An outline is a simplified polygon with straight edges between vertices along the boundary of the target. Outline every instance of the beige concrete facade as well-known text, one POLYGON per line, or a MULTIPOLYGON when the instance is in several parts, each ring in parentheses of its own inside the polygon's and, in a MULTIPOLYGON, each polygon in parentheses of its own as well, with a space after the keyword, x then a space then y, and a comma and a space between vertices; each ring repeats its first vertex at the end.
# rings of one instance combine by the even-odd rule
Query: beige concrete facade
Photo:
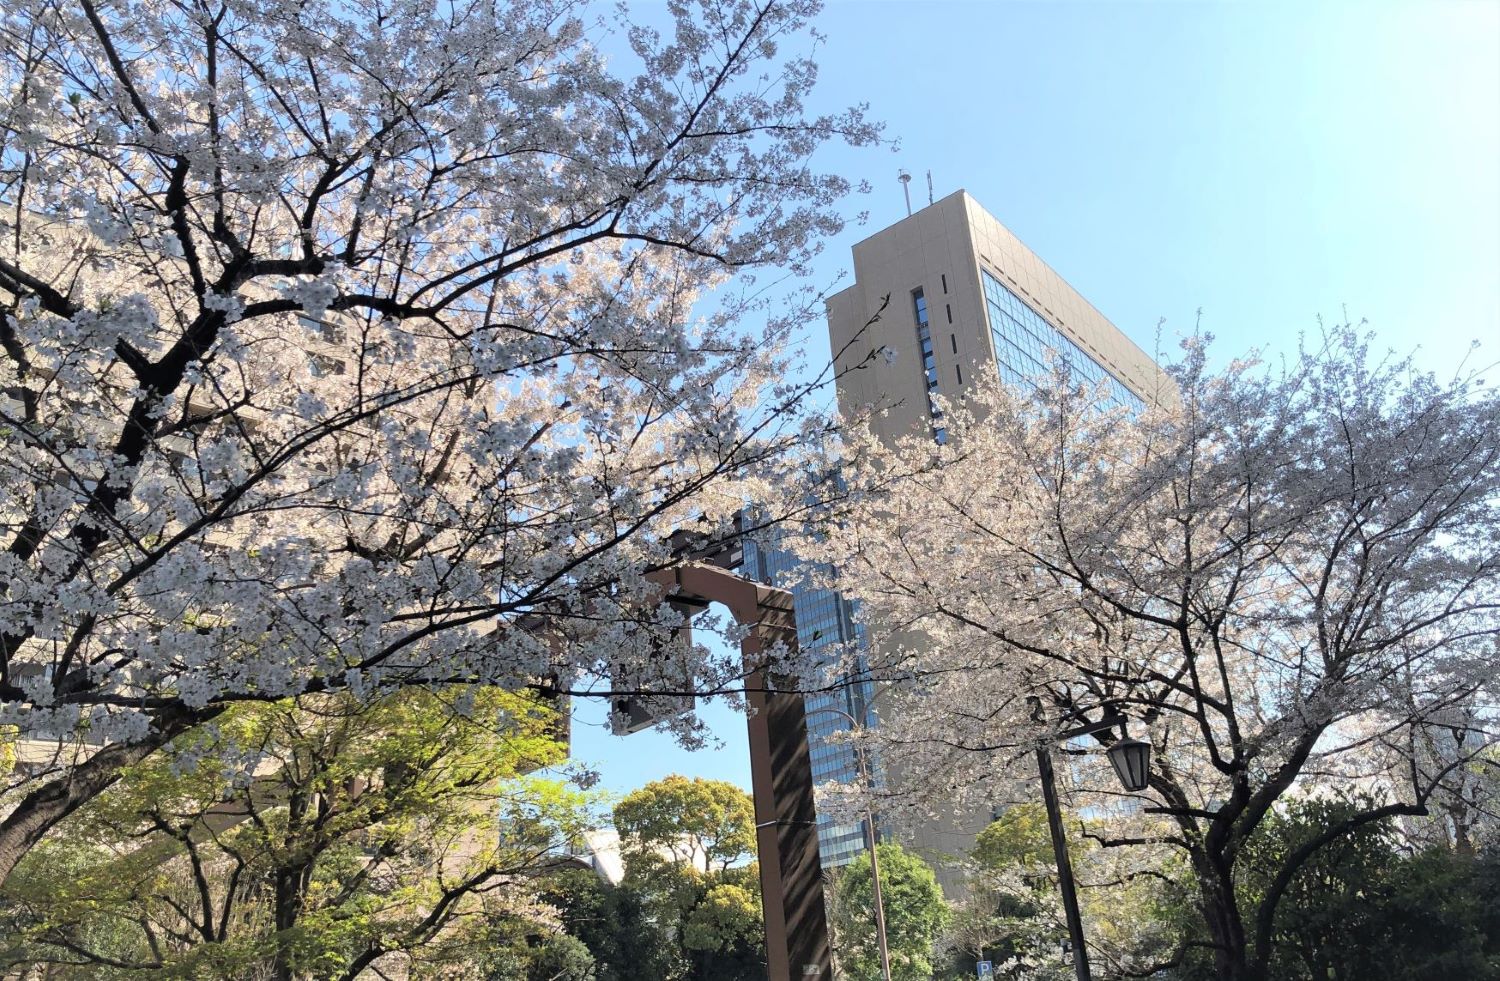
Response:
MULTIPOLYGON (((920 289, 925 300, 937 394, 957 403, 978 379, 995 376, 998 358, 981 273, 986 271, 1128 391, 1147 403, 1176 399, 1176 387, 1149 356, 962 189, 854 245, 855 284, 829 298, 826 311, 837 370, 839 406, 849 416, 880 410, 870 421, 877 434, 888 439, 910 434, 934 435, 941 423, 929 409, 929 377, 920 343, 914 295, 920 289)), ((966 857, 992 816, 987 812, 895 827, 896 838, 935 866, 944 891, 952 898, 964 890, 956 862, 966 857)), ((900 767, 887 767, 887 780, 898 793, 901 781, 900 767)))
POLYGON ((929 430, 925 375, 914 313, 913 292, 921 288, 926 299, 940 395, 957 401, 975 380, 995 370, 996 354, 987 314, 980 270, 989 272, 1129 390, 1146 402, 1173 398, 1174 387, 1154 361, 967 193, 961 189, 853 246, 855 284, 832 296, 827 304, 830 339, 839 373, 838 393, 841 409, 850 414, 869 407, 887 410, 874 426, 882 436, 929 430))

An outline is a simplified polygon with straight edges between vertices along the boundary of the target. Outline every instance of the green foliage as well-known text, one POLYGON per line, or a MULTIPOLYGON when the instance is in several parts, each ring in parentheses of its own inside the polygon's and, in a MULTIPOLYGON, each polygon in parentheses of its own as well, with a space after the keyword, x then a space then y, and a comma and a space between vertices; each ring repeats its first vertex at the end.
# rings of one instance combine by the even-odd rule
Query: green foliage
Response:
MULTIPOLYGON (((599 981, 594 957, 583 942, 552 925, 517 917, 499 917, 490 919, 476 929, 469 930, 463 939, 467 947, 465 958, 450 958, 450 966, 443 972, 434 976, 450 981, 599 981)), ((366 976, 378 979, 383 975, 370 973, 366 976)))
POLYGON ((666 925, 657 923, 648 915, 640 891, 629 885, 609 889, 590 869, 571 869, 549 875, 540 884, 540 899, 559 910, 565 932, 583 943, 595 961, 596 981, 651 981, 679 976, 682 970, 680 952, 675 949, 666 925))
MULTIPOLYGON (((1055 863, 1045 807, 1037 803, 1022 803, 1009 806, 979 834, 971 856, 981 867, 993 870, 1006 870, 1019 866, 1049 866, 1055 863)), ((1077 843, 1070 841, 1070 849, 1077 843)))
POLYGON ((566 934, 553 934, 533 954, 527 967, 526 981, 597 981, 595 958, 583 942, 566 934))
POLYGON ((0 776, 8 775, 14 769, 17 758, 17 744, 19 736, 19 730, 13 726, 0 726, 0 776))
MULTIPOLYGON (((898 843, 883 843, 878 846, 881 886, 892 977, 898 981, 927 981, 934 975, 933 946, 951 914, 931 867, 917 855, 905 851, 898 843)), ((837 873, 832 883, 832 926, 841 969, 851 981, 864 981, 881 977, 875 922, 871 862, 867 851, 837 873)))
POLYGON ((670 775, 632 792, 615 807, 614 818, 628 856, 664 850, 677 862, 701 863, 704 870, 716 866, 721 870, 755 853, 753 803, 747 794, 730 782, 670 775))
POLYGON ((709 887, 683 923, 683 943, 687 949, 697 951, 717 951, 739 945, 748 939, 753 943, 762 915, 759 899, 744 887, 728 884, 717 884, 709 887))
POLYGON ((670 776, 628 795, 614 811, 626 858, 626 877, 615 889, 605 888, 591 872, 569 871, 548 878, 543 898, 561 911, 566 930, 584 942, 597 963, 596 981, 753 981, 766 976, 758 874, 754 864, 735 866, 728 864, 746 856, 754 846, 753 808, 749 796, 730 783, 670 776))
MULTIPOLYGON (((1267 981, 1428 981, 1451 978, 1472 981, 1498 981, 1500 972, 1500 850, 1469 855, 1442 847, 1415 848, 1390 820, 1359 824, 1313 851, 1286 886, 1275 915, 1267 981)), ((1009 967, 999 975, 1032 981, 1071 976, 1060 963, 1042 956, 1066 937, 1056 900, 1049 836, 1040 806, 1012 808, 979 836, 974 855, 979 872, 971 883, 972 898, 957 910, 947 932, 943 978, 972 978, 974 960, 982 956, 1009 967)), ((1216 975, 1211 951, 1206 947, 1197 884, 1181 853, 1167 850, 1143 867, 1111 865, 1113 850, 1072 843, 1072 851, 1091 956, 1098 976, 1157 968, 1152 976, 1178 981, 1211 981, 1216 975)), ((1301 848, 1380 803, 1365 795, 1306 799, 1271 813, 1246 845, 1236 866, 1240 908, 1254 911, 1265 901, 1277 876, 1301 848)))
MULTIPOLYGON (((947 954, 944 977, 971 978, 977 959, 988 959, 998 965, 1001 976, 1024 976, 1030 981, 1041 981, 1064 969, 1056 955, 1066 935, 1056 898, 1055 857, 1044 805, 1037 803, 1022 803, 1009 806, 979 834, 971 855, 976 867, 969 881, 970 894, 955 910, 943 938, 947 954)), ((1078 858, 1086 854, 1090 843, 1078 834, 1079 822, 1066 819, 1070 853, 1078 858)))
POLYGON ((9 952, 11 963, 50 963, 51 976, 103 977, 148 970, 165 976, 241 978, 257 975, 343 977, 396 952, 404 956, 413 977, 441 974, 476 960, 476 945, 527 898, 507 883, 542 864, 549 850, 583 826, 586 800, 559 783, 526 775, 565 756, 555 737, 552 715, 513 693, 481 688, 464 693, 461 705, 431 691, 412 690, 366 705, 340 696, 240 705, 129 769, 115 786, 76 814, 18 868, 1 899, 19 941, 9 952))
MULTIPOLYGON (((1073 977, 1072 968, 1060 956, 1068 934, 1058 892, 1055 857, 1044 806, 1030 803, 1011 806, 978 836, 972 856, 975 862, 968 893, 943 935, 945 978, 973 978, 975 961, 982 958, 995 962, 997 977, 1042 981, 1073 977)), ((1100 976, 1128 973, 1171 960, 1183 937, 1195 934, 1197 912, 1187 895, 1192 880, 1178 854, 1163 848, 1145 857, 1138 846, 1129 853, 1130 860, 1145 858, 1144 864, 1127 864, 1120 850, 1100 848, 1076 814, 1067 814, 1063 821, 1092 959, 1100 976)), ((1142 827, 1126 833, 1101 816, 1088 822, 1095 836, 1116 837, 1142 833, 1142 827)))
MULTIPOLYGON (((1290 881, 1275 914, 1271 974, 1273 981, 1307 981, 1334 978, 1367 981, 1423 981, 1436 978, 1461 978, 1472 981, 1500 978, 1500 917, 1496 884, 1500 879, 1500 855, 1488 851, 1474 857, 1435 847, 1407 854, 1392 823, 1371 821, 1317 849, 1290 881)), ((1289 856, 1299 847, 1347 816, 1369 810, 1375 802, 1356 794, 1348 798, 1322 798, 1298 802, 1265 822, 1247 846, 1240 888, 1248 901, 1258 904, 1289 856)))

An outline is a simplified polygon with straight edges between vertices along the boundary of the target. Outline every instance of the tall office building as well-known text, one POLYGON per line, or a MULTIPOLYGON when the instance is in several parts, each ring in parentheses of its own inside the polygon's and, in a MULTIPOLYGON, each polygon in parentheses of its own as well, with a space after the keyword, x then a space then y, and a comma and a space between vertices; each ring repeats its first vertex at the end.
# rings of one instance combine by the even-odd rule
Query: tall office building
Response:
POLYGON ((1105 382, 1115 400, 1134 404, 1173 397, 1174 385, 1153 360, 964 191, 955 192, 853 246, 855 283, 829 299, 827 310, 832 349, 838 356, 838 397, 846 414, 870 405, 889 409, 875 424, 878 434, 889 437, 926 430, 944 439, 943 419, 929 397, 937 393, 955 401, 978 379, 998 370, 1003 380, 1020 385, 1047 371, 1047 351, 1055 352, 1078 378, 1105 382), (847 370, 883 348, 891 357, 876 357, 858 371, 847 370), (889 302, 876 323, 866 326, 889 294, 889 302))
MULTIPOLYGON (((1048 370, 1049 351, 1064 360, 1076 377, 1106 384, 1111 399, 1128 406, 1174 396, 1175 386, 1151 359, 972 198, 961 190, 854 245, 855 282, 827 302, 831 346, 837 357, 839 402, 848 415, 870 406, 887 410, 872 421, 881 437, 924 432, 941 441, 947 436, 935 394, 955 401, 987 372, 999 372, 1004 381, 1023 386, 1048 370)), ((745 573, 755 579, 793 589, 800 645, 805 650, 864 642, 850 602, 832 591, 801 587, 797 559, 773 545, 747 547, 745 573)), ((807 699, 810 752, 815 782, 858 780, 858 768, 851 750, 826 738, 850 725, 834 708, 872 725, 878 723, 870 708, 876 686, 865 679, 807 699)), ((992 814, 893 829, 897 839, 935 864, 945 891, 960 886, 955 870, 944 867, 948 858, 965 856, 992 814)), ((863 830, 859 823, 839 823, 819 815, 820 856, 825 870, 845 865, 864 849, 863 830)), ((874 780, 899 782, 899 773, 886 773, 877 763, 874 780)))
MULTIPOLYGON (((1175 397, 1175 386, 1153 360, 964 191, 955 192, 853 246, 855 283, 829 299, 827 310, 831 346, 837 357, 839 403, 848 416, 873 406, 887 411, 871 419, 878 435, 890 439, 910 433, 927 433, 940 442, 947 436, 936 394, 956 403, 973 384, 997 371, 1004 381, 1023 387, 1049 370, 1049 352, 1064 360, 1074 377, 1105 385, 1110 400, 1130 406, 1175 397)), ((938 866, 939 880, 950 893, 960 881, 945 859, 966 855, 992 815, 987 813, 895 829, 897 838, 938 866)), ((825 746, 824 768, 838 780, 853 772, 853 761, 825 746)), ((890 768, 884 776, 899 790, 900 769, 890 768)), ((860 696, 867 701, 873 694, 866 685, 860 696)))

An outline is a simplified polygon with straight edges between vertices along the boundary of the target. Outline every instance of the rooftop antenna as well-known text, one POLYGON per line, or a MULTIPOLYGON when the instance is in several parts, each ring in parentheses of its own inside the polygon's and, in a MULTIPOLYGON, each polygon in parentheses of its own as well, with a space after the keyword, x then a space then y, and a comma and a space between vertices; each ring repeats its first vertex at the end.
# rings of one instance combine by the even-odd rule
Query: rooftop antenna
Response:
POLYGON ((932 173, 929 168, 926 173, 928 196, 929 205, 934 204, 933 182, 932 173))
POLYGON ((909 189, 909 184, 911 179, 911 175, 903 169, 898 169, 898 179, 903 185, 906 206, 908 217, 912 214, 909 189))

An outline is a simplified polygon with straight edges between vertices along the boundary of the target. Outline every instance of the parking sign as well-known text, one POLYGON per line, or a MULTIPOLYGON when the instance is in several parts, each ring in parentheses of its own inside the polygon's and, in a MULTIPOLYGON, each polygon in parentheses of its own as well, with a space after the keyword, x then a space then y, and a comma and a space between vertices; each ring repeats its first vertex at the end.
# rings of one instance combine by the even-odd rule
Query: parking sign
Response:
POLYGON ((993 966, 992 962, 988 960, 981 960, 976 963, 977 977, 981 979, 988 979, 994 977, 993 966))

